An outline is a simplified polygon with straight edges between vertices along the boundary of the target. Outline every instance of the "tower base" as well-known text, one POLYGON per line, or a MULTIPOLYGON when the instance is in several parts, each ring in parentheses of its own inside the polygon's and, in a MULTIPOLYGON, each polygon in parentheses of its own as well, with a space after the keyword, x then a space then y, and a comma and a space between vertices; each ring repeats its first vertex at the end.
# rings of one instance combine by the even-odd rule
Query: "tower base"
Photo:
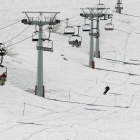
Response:
MULTIPOLYGON (((37 85, 35 85, 35 95, 37 95, 37 85)), ((43 97, 45 97, 45 89, 43 85, 43 97)))
POLYGON ((95 63, 96 62, 92 61, 92 66, 93 70, 95 67, 95 63))

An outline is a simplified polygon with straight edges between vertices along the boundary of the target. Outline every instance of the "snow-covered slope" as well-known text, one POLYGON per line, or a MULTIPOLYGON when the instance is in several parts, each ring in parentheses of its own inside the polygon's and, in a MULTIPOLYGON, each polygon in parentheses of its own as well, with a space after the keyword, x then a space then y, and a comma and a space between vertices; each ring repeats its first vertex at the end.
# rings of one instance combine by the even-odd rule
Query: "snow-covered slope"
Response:
MULTIPOLYGON (((101 58, 99 59, 95 58, 95 69, 88 68, 89 52, 89 34, 80 32, 83 39, 81 48, 74 48, 68 45, 68 37, 63 35, 65 23, 62 21, 69 17, 71 25, 84 25, 84 19, 77 15, 81 13, 80 8, 93 7, 99 2, 96 0, 70 0, 72 1, 64 0, 23 0, 10 0, 6 1, 2 0, 0 2, 1 7, 0 18, 0 28, 20 20, 25 16, 21 11, 41 11, 62 12, 58 15, 58 19, 62 20, 61 26, 59 30, 56 34, 52 33, 51 38, 54 42, 54 53, 44 52, 44 75, 45 99, 34 95, 34 91, 36 83, 37 57, 36 43, 33 43, 30 39, 9 47, 9 54, 4 57, 3 65, 7 66, 8 70, 8 76, 6 85, 0 88, 0 140, 74 140, 140 140, 140 118, 140 106, 139 102, 140 98, 140 65, 139 34, 140 32, 139 17, 130 16, 113 12, 117 0, 102 0, 103 3, 110 8, 110 13, 113 13, 113 21, 115 29, 113 32, 108 32, 104 30, 104 26, 108 21, 100 21, 100 33, 101 31, 100 42, 101 58), (111 89, 106 96, 102 94, 106 85, 109 85, 111 89), (68 61, 64 60, 65 57, 68 61)), ((25 25, 20 22, 1 31, 0 37, 2 42, 7 42, 29 26, 25 25)), ((140 0, 123 0, 124 9, 121 13, 138 16, 140 12, 139 7, 140 0)), ((32 35, 34 31, 34 26, 30 26, 25 32, 13 40, 7 43, 6 46, 13 44, 32 35)))

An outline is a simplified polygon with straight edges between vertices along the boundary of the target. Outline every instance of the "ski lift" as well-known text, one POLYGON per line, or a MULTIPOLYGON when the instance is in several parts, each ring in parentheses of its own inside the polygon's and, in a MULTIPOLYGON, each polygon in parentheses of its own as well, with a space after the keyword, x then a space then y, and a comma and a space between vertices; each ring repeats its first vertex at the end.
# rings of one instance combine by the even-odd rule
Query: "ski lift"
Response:
POLYGON ((124 8, 123 7, 122 1, 120 2, 115 5, 115 9, 117 10, 118 8, 119 10, 124 8))
POLYGON ((114 25, 112 23, 112 19, 111 17, 111 22, 106 24, 105 26, 105 30, 110 31, 114 30, 114 25))
MULTIPOLYGON (((37 44, 37 50, 40 50, 53 52, 53 42, 54 41, 50 40, 50 36, 51 30, 53 28, 49 27, 49 36, 46 40, 46 36, 45 38, 42 38, 43 42, 43 46, 42 47, 38 45, 40 44, 37 44)), ((38 43, 39 43, 39 42, 38 41, 38 43)))
POLYGON ((64 29, 64 33, 63 34, 67 35, 71 35, 75 33, 75 30, 73 26, 69 26, 68 24, 68 20, 69 20, 67 17, 66 21, 67 19, 66 25, 67 25, 64 29))
POLYGON ((78 27, 78 34, 77 35, 73 35, 70 37, 69 38, 69 44, 73 46, 74 48, 74 46, 79 47, 80 47, 82 42, 82 38, 83 37, 79 36, 79 30, 80 26, 76 26, 78 27))
POLYGON ((5 67, 6 69, 6 70, 2 75, 1 73, 0 80, 0 85, 5 85, 5 83, 7 79, 6 80, 7 76, 7 67, 3 66, 4 65, 0 65, 0 67, 4 68, 5 67))
POLYGON ((97 10, 105 10, 105 5, 101 3, 100 4, 100 0, 99 1, 99 4, 97 6, 97 10))
POLYGON ((82 31, 87 32, 88 32, 92 29, 90 29, 90 24, 86 24, 86 17, 85 19, 85 23, 82 29, 82 31))

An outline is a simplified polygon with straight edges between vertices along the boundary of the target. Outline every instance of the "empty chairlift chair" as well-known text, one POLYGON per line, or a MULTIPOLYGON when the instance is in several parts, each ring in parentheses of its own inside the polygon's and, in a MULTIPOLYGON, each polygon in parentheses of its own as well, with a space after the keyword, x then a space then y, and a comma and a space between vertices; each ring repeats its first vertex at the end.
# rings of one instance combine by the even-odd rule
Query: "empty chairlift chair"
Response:
POLYGON ((74 48, 74 46, 79 47, 80 47, 82 42, 82 38, 79 34, 79 30, 80 26, 76 26, 78 27, 78 34, 77 35, 73 35, 70 37, 69 38, 69 44, 73 46, 74 48))
POLYGON ((68 20, 69 20, 67 17, 66 21, 67 19, 66 24, 67 25, 64 29, 64 33, 62 34, 67 35, 71 35, 75 33, 75 28, 73 26, 69 26, 68 24, 68 20))
POLYGON ((40 50, 53 52, 53 42, 50 38, 51 29, 53 28, 49 27, 49 36, 47 39, 44 34, 44 38, 42 38, 43 42, 43 46, 41 46, 43 47, 39 46, 39 41, 37 44, 37 50, 40 50))
POLYGON ((105 5, 101 3, 100 4, 100 0, 99 1, 99 4, 97 6, 97 10, 105 10, 105 5))
POLYGON ((38 41, 38 35, 39 31, 38 33, 37 28, 35 24, 35 30, 37 31, 33 32, 32 37, 32 41, 38 41))
POLYGON ((6 55, 6 52, 4 44, 0 43, 0 66, 2 64, 3 60, 3 56, 6 55))
POLYGON ((83 27, 82 26, 82 31, 84 32, 88 32, 92 29, 90 29, 90 24, 87 24, 86 21, 86 17, 85 19, 85 23, 83 27))
POLYGON ((111 17, 111 22, 106 24, 105 27, 106 32, 107 31, 111 31, 114 30, 114 25, 112 23, 112 19, 111 17))
POLYGON ((98 31, 97 33, 97 28, 93 28, 93 33, 91 33, 90 31, 89 36, 94 36, 92 37, 98 38, 100 36, 99 33, 98 31))
POLYGON ((32 41, 38 41, 38 31, 34 31, 36 32, 33 32, 32 37, 32 41))

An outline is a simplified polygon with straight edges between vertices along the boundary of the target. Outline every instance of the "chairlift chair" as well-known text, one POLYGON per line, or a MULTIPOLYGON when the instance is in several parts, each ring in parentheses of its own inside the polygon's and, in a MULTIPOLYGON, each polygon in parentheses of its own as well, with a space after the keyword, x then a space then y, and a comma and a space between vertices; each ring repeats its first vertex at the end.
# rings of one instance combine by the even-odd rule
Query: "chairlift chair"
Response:
POLYGON ((97 28, 93 28, 93 33, 91 33, 90 31, 89 36, 94 36, 92 37, 98 38, 100 36, 99 33, 98 31, 97 33, 97 28))
POLYGON ((43 39, 43 47, 42 47, 38 45, 37 46, 37 50, 48 51, 53 52, 53 41, 49 39, 45 39, 44 41, 43 39))
POLYGON ((36 46, 37 50, 40 50, 53 52, 53 42, 54 41, 50 40, 50 36, 51 30, 53 28, 49 27, 48 26, 49 30, 49 36, 46 40, 45 34, 44 33, 44 38, 42 38, 43 42, 43 46, 42 47, 38 45, 40 44, 38 44, 39 42, 37 44, 37 48, 36 46))
POLYGON ((100 0, 99 1, 99 4, 97 6, 97 10, 105 10, 105 5, 101 3, 100 4, 100 0))
POLYGON ((92 29, 90 29, 90 24, 87 24, 86 21, 86 17, 85 19, 85 23, 83 27, 82 26, 82 31, 87 32, 88 32, 92 29))
POLYGON ((6 69, 6 71, 4 72, 6 76, 2 76, 1 74, 0 78, 0 85, 5 85, 6 80, 7 81, 6 77, 7 79, 7 67, 3 66, 4 65, 0 65, 0 67, 4 68, 5 67, 6 69))
POLYGON ((73 35, 75 32, 75 30, 73 26, 67 26, 66 28, 65 26, 64 33, 66 35, 73 35))
POLYGON ((76 26, 78 27, 78 34, 77 35, 73 35, 70 37, 69 38, 69 44, 73 46, 74 48, 74 46, 79 47, 80 47, 82 42, 82 38, 79 34, 79 30, 80 26, 76 26))
POLYGON ((74 46, 79 47, 81 46, 82 41, 82 37, 78 35, 71 35, 73 36, 69 37, 69 44, 73 46, 74 48, 74 46))
POLYGON ((112 20, 111 18, 111 22, 106 24, 105 27, 105 29, 106 31, 110 31, 114 30, 114 25, 112 24, 112 20))
POLYGON ((38 41, 38 31, 34 31, 36 32, 33 32, 32 37, 32 41, 38 41))
POLYGON ((75 28, 73 26, 69 26, 68 24, 68 20, 69 20, 67 17, 66 21, 67 19, 66 25, 67 25, 64 29, 64 33, 62 34, 67 35, 73 35, 75 32, 75 28))

